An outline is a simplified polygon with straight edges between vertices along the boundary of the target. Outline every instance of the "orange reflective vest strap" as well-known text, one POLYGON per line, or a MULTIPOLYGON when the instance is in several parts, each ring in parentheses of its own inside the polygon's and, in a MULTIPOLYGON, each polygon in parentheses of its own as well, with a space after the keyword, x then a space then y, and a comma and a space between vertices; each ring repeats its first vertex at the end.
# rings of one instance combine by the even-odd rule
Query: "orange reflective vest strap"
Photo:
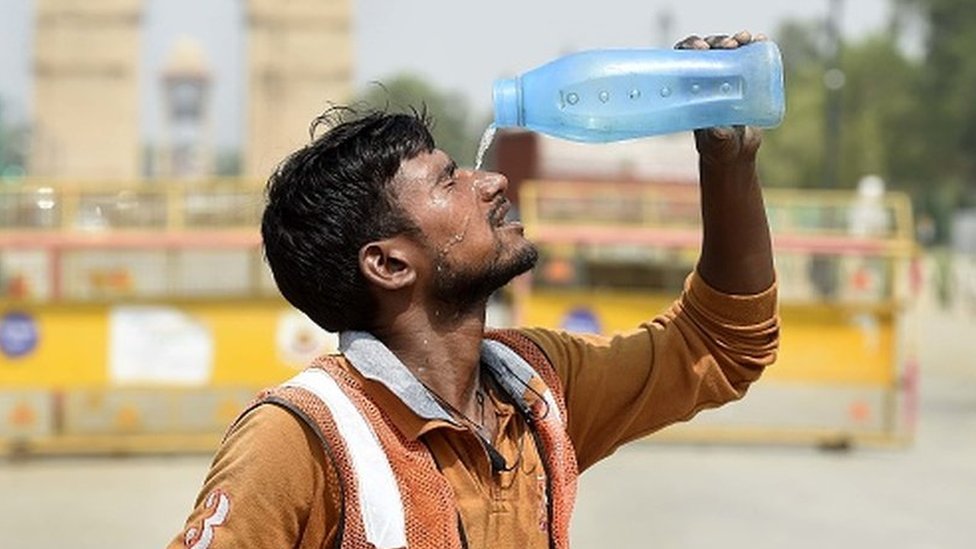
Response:
POLYGON ((567 412, 561 381, 548 358, 532 340, 515 330, 491 330, 485 336, 490 340, 500 343, 512 351, 531 366, 542 380, 546 388, 542 395, 543 400, 537 400, 532 411, 535 418, 532 429, 540 443, 548 479, 550 531, 553 546, 559 548, 569 548, 569 529, 577 492, 578 470, 574 447, 568 433, 566 424, 567 412))
POLYGON ((394 426, 387 415, 367 397, 360 381, 343 369, 333 357, 322 357, 301 373, 282 385, 261 393, 263 401, 283 405, 294 411, 319 434, 337 471, 342 488, 340 539, 336 546, 346 549, 441 548, 461 549, 462 545, 458 524, 458 512, 452 488, 439 471, 427 447, 420 441, 407 440, 394 426))

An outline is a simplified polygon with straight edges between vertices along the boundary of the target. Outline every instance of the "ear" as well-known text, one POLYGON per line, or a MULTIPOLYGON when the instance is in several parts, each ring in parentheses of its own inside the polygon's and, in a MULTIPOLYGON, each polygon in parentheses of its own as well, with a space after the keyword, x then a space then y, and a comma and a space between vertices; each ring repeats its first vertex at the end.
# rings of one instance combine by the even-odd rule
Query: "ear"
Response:
POLYGON ((379 241, 371 242, 362 247, 359 254, 359 265, 360 269, 368 281, 385 290, 398 290, 412 285, 416 280, 417 274, 412 261, 412 246, 402 235, 379 241))

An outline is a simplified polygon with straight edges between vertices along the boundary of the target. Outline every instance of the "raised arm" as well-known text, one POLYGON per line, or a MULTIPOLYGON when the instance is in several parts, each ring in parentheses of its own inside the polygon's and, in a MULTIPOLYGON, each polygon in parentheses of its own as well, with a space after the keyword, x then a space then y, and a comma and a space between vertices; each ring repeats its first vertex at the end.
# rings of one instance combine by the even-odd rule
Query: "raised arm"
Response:
MULTIPOLYGON (((703 225, 703 243, 697 271, 707 283, 716 289, 729 294, 755 294, 767 289, 773 284, 774 276, 770 237, 756 166, 756 156, 762 140, 761 130, 753 127, 731 127, 703 129, 695 132, 696 145, 700 156, 700 178, 703 225)), ((678 43, 676 47, 682 49, 736 48, 766 38, 744 31, 731 36, 690 37, 678 43)))
MULTIPOLYGON (((704 239, 696 275, 690 276, 682 296, 667 310, 633 331, 612 336, 585 335, 538 329, 524 331, 547 355, 562 380, 568 408, 568 429, 575 446, 581 471, 611 453, 621 444, 646 435, 675 422, 688 420, 701 410, 741 398, 748 388, 777 357, 779 331, 770 238, 756 167, 756 155, 762 138, 759 130, 747 127, 701 129, 695 134, 700 160, 704 239)), ((756 39, 746 32, 730 37, 689 38, 678 44, 678 48, 738 47, 756 39)))

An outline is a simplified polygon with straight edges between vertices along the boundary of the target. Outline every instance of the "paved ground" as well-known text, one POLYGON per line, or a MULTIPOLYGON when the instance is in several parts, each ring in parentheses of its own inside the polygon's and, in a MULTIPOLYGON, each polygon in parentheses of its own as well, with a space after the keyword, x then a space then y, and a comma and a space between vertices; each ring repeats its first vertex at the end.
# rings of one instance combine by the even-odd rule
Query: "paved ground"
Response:
POLYGON ((919 423, 914 446, 905 450, 857 450, 841 454, 801 448, 672 447, 648 444, 628 447, 584 475, 573 531, 577 547, 652 547, 695 549, 851 548, 864 549, 976 549, 976 381, 976 306, 961 301, 951 311, 940 310, 932 300, 921 303, 918 336, 922 373, 919 423))
MULTIPOLYGON (((583 476, 573 535, 576 548, 641 547, 694 549, 783 548, 976 549, 976 404, 976 311, 961 311, 931 316, 921 328, 923 366, 921 416, 916 444, 908 450, 857 450, 846 453, 830 453, 804 448, 691 447, 644 444, 631 445, 583 476)), ((207 457, 155 457, 132 459, 53 459, 0 464, 0 548, 10 549, 162 547, 180 528, 208 464, 207 457)))

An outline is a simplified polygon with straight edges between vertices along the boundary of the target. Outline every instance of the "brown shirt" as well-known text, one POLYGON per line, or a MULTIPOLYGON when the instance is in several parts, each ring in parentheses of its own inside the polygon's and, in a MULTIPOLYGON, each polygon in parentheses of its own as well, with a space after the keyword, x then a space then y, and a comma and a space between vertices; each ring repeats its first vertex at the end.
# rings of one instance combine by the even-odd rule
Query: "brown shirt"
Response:
MULTIPOLYGON (((568 428, 582 471, 610 454, 623 443, 639 438, 674 422, 688 419, 700 410, 740 398, 765 367, 774 361, 778 342, 775 287, 755 296, 729 296, 716 291, 692 274, 681 297, 666 312, 629 333, 612 336, 577 335, 541 329, 527 329, 522 332, 538 344, 552 362, 562 382, 568 409, 568 428)), ((336 533, 339 502, 335 473, 312 429, 283 408, 266 404, 245 415, 219 449, 187 525, 187 531, 200 532, 209 516, 213 548, 330 547, 336 533), (227 508, 214 519, 215 501, 206 497, 217 490, 227 499, 227 508)), ((519 415, 490 384, 487 410, 499 416, 499 433, 494 444, 512 470, 493 474, 487 454, 473 433, 442 420, 425 420, 415 415, 395 394, 378 382, 363 380, 371 397, 388 411, 402 433, 425 441, 455 493, 469 547, 520 548, 548 547, 544 468, 533 439, 519 415)), ((179 535, 169 547, 182 547, 184 534, 179 535)), ((346 361, 345 368, 358 377, 355 368, 346 361)))

